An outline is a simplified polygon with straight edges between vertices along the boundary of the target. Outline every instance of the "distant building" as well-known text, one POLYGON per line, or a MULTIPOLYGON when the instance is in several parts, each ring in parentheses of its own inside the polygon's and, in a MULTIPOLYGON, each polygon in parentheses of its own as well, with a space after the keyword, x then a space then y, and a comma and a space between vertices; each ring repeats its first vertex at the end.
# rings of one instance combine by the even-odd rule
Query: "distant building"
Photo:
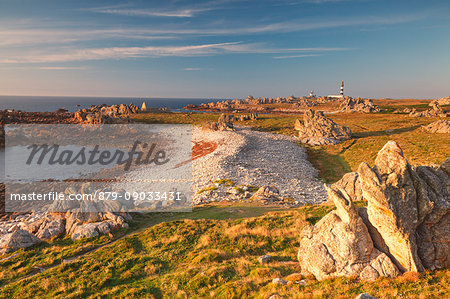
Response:
POLYGON ((310 91, 309 96, 309 97, 313 98, 316 97, 314 93, 314 91, 310 91))
POLYGON ((338 95, 328 95, 328 97, 335 98, 343 98, 344 96, 344 83, 345 82, 341 81, 340 90, 340 94, 338 95))

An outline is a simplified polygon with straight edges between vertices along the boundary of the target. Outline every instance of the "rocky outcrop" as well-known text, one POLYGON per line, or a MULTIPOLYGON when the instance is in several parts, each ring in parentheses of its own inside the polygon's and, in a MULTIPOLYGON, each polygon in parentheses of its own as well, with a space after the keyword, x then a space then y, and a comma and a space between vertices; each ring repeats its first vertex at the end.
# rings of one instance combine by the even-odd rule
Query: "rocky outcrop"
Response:
POLYGON ((78 208, 65 213, 33 213, 26 215, 20 215, 10 220, 0 222, 0 255, 11 252, 20 248, 25 248, 44 241, 63 235, 70 235, 73 240, 95 237, 104 234, 108 234, 115 230, 128 227, 128 223, 131 219, 130 215, 126 213, 120 213, 102 212, 98 213, 88 212, 80 212, 78 208))
POLYGON ((108 234, 112 231, 121 228, 127 228, 128 224, 123 216, 114 214, 109 212, 103 213, 91 213, 79 212, 73 211, 75 212, 66 212, 66 230, 73 240, 78 240, 78 239, 95 237, 104 234, 108 234))
POLYGON ((375 248, 368 230, 352 201, 345 192, 337 187, 328 187, 327 190, 330 198, 336 206, 336 211, 332 211, 323 218, 314 226, 308 226, 303 230, 298 257, 303 274, 312 274, 319 280, 340 276, 358 276, 363 279, 370 280, 374 280, 380 276, 391 277, 397 276, 400 273, 394 263, 390 260, 388 256, 375 248))
POLYGON ((204 124, 203 124, 202 128, 203 130, 216 131, 233 131, 234 129, 234 127, 232 123, 218 122, 208 122, 204 124))
POLYGON ((359 98, 355 99, 351 98, 347 98, 341 103, 340 108, 341 112, 362 112, 367 113, 380 112, 380 108, 379 107, 374 105, 372 100, 359 98))
POLYGON ((438 101, 437 99, 438 104, 442 106, 445 105, 450 105, 450 96, 442 98, 441 97, 438 101))
POLYGON ((202 128, 203 130, 216 131, 226 131, 226 130, 230 131, 234 131, 234 127, 233 122, 235 119, 234 115, 221 114, 218 120, 218 122, 208 122, 204 124, 203 124, 202 128))
POLYGON ((344 175, 341 180, 340 180, 334 184, 334 185, 339 188, 337 189, 344 190, 349 197, 354 201, 358 201, 363 200, 361 185, 361 184, 358 172, 352 172, 344 175))
POLYGON ((222 122, 227 123, 231 123, 235 121, 235 119, 234 115, 230 114, 224 114, 222 113, 219 118, 218 121, 220 123, 222 122))
POLYGON ((93 106, 88 109, 82 109, 75 112, 74 117, 79 123, 90 124, 117 124, 130 123, 129 115, 135 113, 139 111, 138 107, 132 104, 126 105, 124 104, 108 106, 104 104, 103 105, 93 106))
POLYGON ((440 120, 427 125, 422 126, 422 129, 430 133, 450 133, 450 121, 444 120, 440 120))
POLYGON ((282 198, 279 191, 276 187, 267 185, 261 187, 252 195, 250 199, 252 200, 259 201, 269 202, 282 200, 282 198))
POLYGON ((360 164, 357 173, 348 174, 340 181, 327 188, 329 198, 336 206, 336 210, 329 213, 314 226, 309 226, 303 231, 298 256, 303 272, 312 274, 318 279, 340 276, 358 276, 364 280, 373 280, 380 276, 394 277, 404 271, 421 271, 425 269, 437 269, 450 267, 450 158, 439 167, 420 166, 415 168, 408 163, 397 143, 389 141, 379 153, 372 168, 365 163, 360 164), (353 201, 360 198, 360 193, 367 202, 367 207, 358 209, 354 207, 353 201))
POLYGON ((13 232, 0 236, 0 255, 8 253, 17 250, 17 249, 30 247, 37 244, 41 242, 40 239, 35 236, 27 231, 18 229, 13 232))
POLYGON ((351 138, 351 132, 349 128, 339 125, 330 119, 324 116, 323 112, 311 110, 307 110, 304 115, 303 123, 296 119, 295 125, 295 129, 299 131, 299 137, 302 143, 306 143, 312 145, 320 145, 335 144, 351 138))
MULTIPOLYGON (((255 111, 264 112, 298 113, 299 109, 342 100, 342 98, 328 97, 298 97, 291 96, 287 98, 282 97, 272 98, 255 98, 250 95, 247 98, 242 100, 238 99, 219 101, 215 102, 203 103, 199 105, 195 105, 191 104, 184 107, 184 109, 191 110, 225 111, 247 111, 251 112, 255 111), (268 104, 292 104, 285 108, 261 106, 268 104)), ((346 100, 348 97, 344 97, 346 100)))
POLYGON ((63 216, 58 214, 53 214, 53 215, 46 217, 39 226, 35 236, 42 240, 47 240, 61 235, 64 234, 65 230, 65 221, 63 216))
POLYGON ((237 120, 242 121, 252 120, 256 120, 258 117, 256 113, 250 113, 252 114, 248 114, 238 115, 236 118, 237 120))
POLYGON ((438 102, 439 101, 433 101, 429 104, 430 108, 429 109, 425 111, 419 112, 414 108, 409 114, 410 117, 446 117, 447 115, 438 102))

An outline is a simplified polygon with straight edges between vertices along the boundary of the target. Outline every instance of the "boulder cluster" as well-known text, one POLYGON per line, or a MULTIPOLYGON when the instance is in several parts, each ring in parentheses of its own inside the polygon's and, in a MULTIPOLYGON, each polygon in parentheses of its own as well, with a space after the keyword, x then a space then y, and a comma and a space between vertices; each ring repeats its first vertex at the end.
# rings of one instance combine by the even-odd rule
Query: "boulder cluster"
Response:
POLYGON ((203 103, 197 106, 193 105, 186 106, 192 108, 205 109, 220 110, 227 110, 231 111, 239 108, 243 105, 257 105, 264 104, 287 103, 293 103, 295 98, 294 97, 284 98, 280 97, 276 98, 255 98, 250 95, 245 99, 241 100, 237 99, 231 100, 227 100, 215 102, 203 103))
POLYGON ((222 113, 219 118, 217 122, 208 122, 204 124, 203 123, 202 129, 204 130, 215 131, 234 131, 234 127, 233 122, 235 121, 239 121, 256 120, 258 115, 254 113, 250 114, 244 114, 236 116, 235 116, 231 114, 224 114, 222 113))
POLYGON ((426 131, 430 133, 450 133, 450 121, 446 120, 438 120, 438 121, 431 123, 432 124, 422 126, 422 128, 426 131))
POLYGON ((132 218, 126 213, 120 213, 120 214, 108 212, 99 213, 89 212, 71 211, 64 213, 34 213, 22 215, 13 215, 12 219, 0 222, 0 255, 14 251, 21 248, 26 248, 47 240, 66 234, 70 235, 73 240, 94 237, 104 234, 107 234, 116 229, 129 227, 127 222, 132 218))
POLYGON ((444 117, 444 119, 447 115, 443 109, 441 107, 438 101, 434 100, 436 101, 432 101, 429 105, 430 107, 429 109, 425 111, 419 112, 414 108, 409 114, 410 117, 444 117))
POLYGON ((234 117, 238 121, 257 120, 258 116, 256 113, 253 113, 249 114, 242 114, 234 117))
MULTIPOLYGON (((299 97, 299 98, 292 96, 286 98, 282 97, 272 98, 255 98, 250 95, 245 99, 242 100, 236 99, 205 103, 198 105, 187 105, 184 109, 193 110, 202 110, 225 111, 230 111, 247 110, 250 108, 255 111, 277 111, 294 112, 300 108, 304 108, 341 100, 341 98, 327 97, 299 97), (271 108, 258 106, 265 104, 286 104, 292 104, 292 108, 271 108)), ((345 97, 346 100, 348 97, 345 97)))
POLYGON ((351 98, 347 98, 341 103, 340 108, 341 112, 362 112, 367 113, 380 112, 380 108, 379 107, 374 105, 372 100, 370 99, 357 98, 355 99, 351 98))
POLYGON ((323 112, 309 109, 304 114, 303 122, 296 120, 295 125, 295 129, 299 131, 299 137, 302 143, 306 143, 314 146, 319 145, 337 144, 338 143, 351 138, 351 130, 347 127, 336 124, 334 121, 324 116, 323 112))
POLYGON ((105 104, 94 106, 88 109, 81 109, 74 113, 74 117, 79 123, 90 124, 121 124, 130 122, 129 115, 135 113, 137 113, 140 109, 132 103, 128 105, 123 104, 117 105, 113 105, 109 106, 105 104))
POLYGON ((395 141, 389 141, 378 154, 373 168, 364 162, 358 167, 358 172, 345 175, 342 180, 326 188, 330 199, 334 202, 336 209, 325 216, 314 226, 310 225, 303 230, 298 253, 298 257, 303 273, 312 274, 319 280, 339 276, 358 276, 363 280, 374 280, 381 276, 388 277, 395 277, 406 271, 422 271, 426 269, 450 268, 450 157, 440 167, 423 166, 413 167, 406 160, 401 149, 395 141), (367 207, 357 209, 353 203, 360 197, 367 201, 367 207))
POLYGON ((441 105, 450 105, 450 96, 442 98, 441 98, 437 100, 438 104, 441 105))
MULTIPOLYGON (((35 205, 28 210, 31 212, 19 212, 24 208, 24 204, 19 202, 12 208, 18 211, 18 212, 9 213, 3 216, 0 222, 0 255, 16 250, 20 248, 25 248, 44 241, 49 240, 62 235, 68 235, 74 240, 85 238, 89 238, 111 233, 114 230, 128 227, 128 222, 132 219, 129 213, 125 212, 131 209, 132 202, 120 200, 58 200, 46 205, 35 205)), ((94 186, 89 182, 81 184, 69 184, 64 193, 69 194, 93 194, 99 187, 98 183, 94 186)), ((52 188, 53 184, 49 182, 48 189, 52 188)))

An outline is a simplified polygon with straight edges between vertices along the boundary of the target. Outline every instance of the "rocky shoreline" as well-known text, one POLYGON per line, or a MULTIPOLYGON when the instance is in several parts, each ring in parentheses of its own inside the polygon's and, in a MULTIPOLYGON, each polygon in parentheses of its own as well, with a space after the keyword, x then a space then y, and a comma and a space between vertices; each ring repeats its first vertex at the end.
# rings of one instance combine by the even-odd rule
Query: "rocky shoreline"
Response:
POLYGON ((381 112, 380 108, 374 105, 372 100, 359 98, 354 99, 346 96, 340 97, 316 97, 314 96, 297 98, 293 96, 286 98, 279 97, 277 98, 253 98, 253 96, 249 96, 245 99, 241 100, 237 99, 220 101, 216 102, 203 103, 199 105, 188 105, 183 108, 187 110, 199 111, 220 112, 247 113, 271 113, 294 114, 303 113, 309 108, 325 104, 339 104, 335 111, 344 112, 359 112, 368 113, 381 112))

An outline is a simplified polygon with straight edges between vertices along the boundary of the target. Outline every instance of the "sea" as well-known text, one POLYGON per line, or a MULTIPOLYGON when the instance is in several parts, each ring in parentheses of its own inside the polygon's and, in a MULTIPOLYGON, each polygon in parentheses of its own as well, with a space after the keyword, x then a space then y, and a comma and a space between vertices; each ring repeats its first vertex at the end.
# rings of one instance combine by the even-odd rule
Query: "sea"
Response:
POLYGON ((142 104, 145 100, 147 108, 160 107, 169 107, 171 111, 178 112, 187 111, 182 108, 189 104, 194 104, 198 105, 202 103, 215 102, 220 101, 225 99, 175 98, 144 98, 122 97, 89 97, 45 96, 0 96, 0 110, 9 109, 20 110, 30 112, 52 112, 64 107, 66 109, 70 112, 74 112, 80 109, 89 108, 93 105, 108 104, 106 105, 121 104, 128 104, 132 103, 140 108, 142 104))

